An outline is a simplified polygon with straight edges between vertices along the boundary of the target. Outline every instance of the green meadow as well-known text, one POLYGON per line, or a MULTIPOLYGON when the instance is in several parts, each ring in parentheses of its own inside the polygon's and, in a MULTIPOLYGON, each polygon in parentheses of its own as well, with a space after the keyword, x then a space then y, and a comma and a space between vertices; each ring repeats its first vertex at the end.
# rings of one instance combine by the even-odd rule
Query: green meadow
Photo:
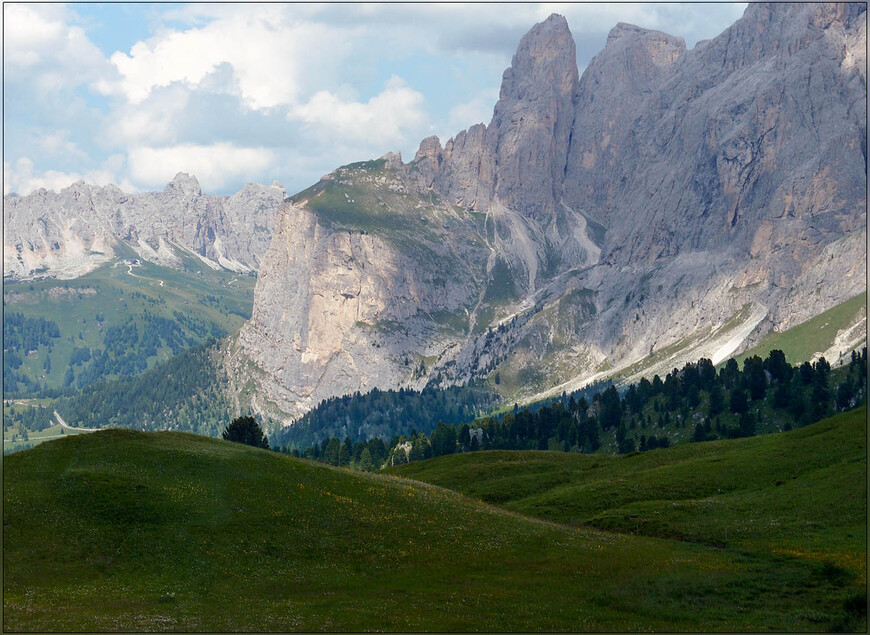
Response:
POLYGON ((563 453, 493 452, 444 457, 395 471, 459 490, 392 476, 352 472, 209 438, 180 433, 113 430, 49 441, 4 459, 4 629, 8 631, 208 631, 212 630, 391 631, 622 631, 865 630, 866 435, 863 409, 788 433, 734 441, 690 445, 625 457, 575 456, 563 453), (716 532, 729 526, 728 539, 716 532))
MULTIPOLYGON (((772 332, 767 335, 755 346, 734 358, 741 364, 745 358, 755 355, 765 358, 771 350, 779 349, 783 351, 790 363, 797 364, 809 360, 818 353, 822 353, 834 344, 838 332, 848 328, 859 320, 866 305, 868 295, 864 292, 804 322, 782 332, 772 332)), ((827 360, 833 364, 836 360, 827 360)))
MULTIPOLYGON (((831 584, 828 597, 814 608, 818 630, 866 628, 866 482, 866 407, 789 432, 742 439, 687 444, 625 456, 583 455, 573 453, 496 451, 446 456, 392 468, 387 472, 446 487, 514 512, 571 526, 667 539, 749 557, 771 575, 785 562, 815 567, 831 584), (837 611, 847 605, 855 609, 838 616, 837 611)), ((784 595, 805 592, 791 580, 778 581, 784 595)))

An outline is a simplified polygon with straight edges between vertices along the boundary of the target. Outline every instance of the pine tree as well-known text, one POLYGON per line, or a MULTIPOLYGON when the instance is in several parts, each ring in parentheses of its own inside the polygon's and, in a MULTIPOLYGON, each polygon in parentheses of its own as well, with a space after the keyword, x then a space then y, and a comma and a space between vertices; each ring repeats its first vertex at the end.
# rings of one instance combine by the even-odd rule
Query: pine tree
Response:
POLYGON ((253 417, 247 416, 242 416, 232 421, 222 434, 223 439, 234 442, 241 443, 265 449, 269 449, 268 437, 263 432, 259 425, 253 417))
POLYGON ((350 461, 351 455, 346 444, 341 444, 339 448, 338 457, 338 465, 343 466, 347 466, 350 461))
POLYGON ((360 455, 359 462, 359 468, 363 471, 370 471, 374 470, 374 464, 371 453, 368 447, 364 447, 360 455))
POLYGON ((731 391, 730 400, 730 407, 732 412, 736 414, 741 414, 747 412, 748 408, 748 404, 746 392, 741 387, 737 386, 731 391))
POLYGON ((744 375, 747 387, 749 391, 750 397, 754 402, 764 398, 766 390, 767 380, 762 360, 757 356, 753 356, 744 360, 744 375))
POLYGON ((336 437, 332 437, 325 442, 322 454, 324 462, 335 466, 339 465, 341 448, 343 447, 342 443, 336 437))
POLYGON ((709 397, 710 397, 708 409, 708 415, 711 417, 715 416, 723 410, 725 406, 725 401, 724 392, 720 384, 716 383, 710 389, 709 397))

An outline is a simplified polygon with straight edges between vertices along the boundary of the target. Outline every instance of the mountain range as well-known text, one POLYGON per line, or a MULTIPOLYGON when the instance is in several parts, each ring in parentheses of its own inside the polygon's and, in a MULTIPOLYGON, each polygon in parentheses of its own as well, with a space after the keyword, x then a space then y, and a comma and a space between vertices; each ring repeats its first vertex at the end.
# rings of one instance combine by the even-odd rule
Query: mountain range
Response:
POLYGON ((194 255, 208 268, 243 273, 255 272, 269 244, 276 216, 285 196, 283 186, 276 182, 271 186, 249 184, 230 197, 203 194, 196 177, 180 172, 161 192, 127 193, 114 185, 99 187, 80 181, 57 192, 40 189, 26 196, 8 195, 4 197, 4 278, 15 279, 51 278, 74 279, 121 257, 122 246, 129 246, 143 259, 157 264, 180 267, 182 255, 194 255))
MULTIPOLYGON (((866 14, 864 4, 750 4, 743 17, 718 37, 687 50, 681 39, 622 23, 613 28, 604 49, 579 77, 573 39, 564 18, 555 14, 525 34, 505 75, 491 122, 470 127, 443 144, 435 137, 424 139, 414 159, 405 164, 397 154, 341 168, 291 199, 281 212, 272 243, 261 263, 252 317, 226 355, 233 375, 258 384, 258 407, 297 416, 328 396, 378 388, 421 387, 488 381, 508 400, 523 400, 572 389, 606 375, 636 376, 705 356, 717 363, 772 331, 782 331, 861 293, 866 287, 866 14)), ((843 328, 843 350, 866 338, 866 312, 859 311, 843 328)))
MULTIPOLYGON (((611 30, 604 48, 579 75, 572 35, 564 18, 554 14, 524 35, 503 80, 490 124, 477 124, 444 142, 429 136, 409 163, 397 154, 344 166, 290 198, 281 188, 250 185, 232 197, 204 196, 194 178, 181 174, 161 193, 128 195, 113 186, 97 188, 78 183, 57 194, 43 191, 5 199, 4 276, 74 276, 111 258, 114 244, 129 244, 145 259, 171 264, 174 249, 192 252, 217 267, 258 273, 252 317, 221 349, 222 364, 240 404, 289 423, 327 397, 379 389, 485 383, 510 404, 575 389, 604 376, 625 380, 667 370, 703 356, 716 362, 831 309, 866 291, 866 4, 758 3, 721 35, 687 50, 683 39, 621 23, 611 30)), ((866 309, 848 315, 827 355, 844 353, 866 340, 866 309)))

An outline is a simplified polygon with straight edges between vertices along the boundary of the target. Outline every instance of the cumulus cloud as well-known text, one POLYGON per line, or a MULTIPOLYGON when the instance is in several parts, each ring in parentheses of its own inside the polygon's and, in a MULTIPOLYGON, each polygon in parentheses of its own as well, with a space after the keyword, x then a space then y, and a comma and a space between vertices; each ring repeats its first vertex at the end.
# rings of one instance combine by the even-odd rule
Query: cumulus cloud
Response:
MULTIPOLYGON (((186 108, 190 99, 190 91, 182 86, 174 85, 156 91, 143 103, 137 105, 126 103, 119 105, 108 116, 104 139, 107 143, 120 142, 126 145, 138 145, 143 143, 158 144, 168 144, 176 142, 181 131, 179 118, 186 108)), ((208 112, 201 115, 206 117, 208 112)))
POLYGON ((392 76, 382 92, 365 102, 343 100, 331 92, 321 91, 314 94, 308 102, 292 109, 288 116, 292 120, 298 120, 315 129, 317 135, 348 144, 399 144, 405 142, 409 131, 418 131, 427 120, 423 108, 424 98, 422 94, 408 87, 400 77, 392 76))
POLYGON ((4 27, 5 61, 8 68, 28 68, 39 62, 45 54, 50 54, 64 34, 64 27, 61 22, 41 13, 39 8, 22 4, 9 4, 4 11, 4 27))
POLYGON ((494 105, 498 96, 498 89, 495 88, 485 95, 481 95, 467 102, 458 104, 450 109, 448 116, 448 123, 449 129, 453 131, 451 135, 456 133, 478 123, 488 124, 492 118, 493 105, 494 105))
POLYGON ((137 190, 130 181, 122 175, 120 170, 124 162, 123 156, 115 155, 108 158, 100 168, 87 171, 83 173, 75 171, 70 172, 51 169, 36 173, 34 161, 27 157, 20 157, 12 167, 8 162, 4 162, 4 195, 14 192, 24 196, 39 189, 59 191, 78 181, 83 181, 92 185, 103 186, 110 184, 117 184, 125 191, 132 192, 137 190))
POLYGON ((269 5, 247 5, 244 11, 232 11, 201 27, 166 31, 146 41, 136 43, 128 53, 116 52, 110 57, 121 77, 120 81, 102 83, 100 89, 107 94, 120 93, 132 104, 139 104, 149 96, 154 89, 180 82, 189 87, 199 87, 222 63, 231 67, 234 81, 225 88, 237 94, 251 109, 266 109, 297 102, 303 75, 317 70, 318 62, 311 52, 323 53, 320 49, 323 42, 330 42, 327 57, 337 61, 347 51, 342 38, 330 26, 297 19, 282 7, 269 5))
POLYGON ((210 145, 182 144, 174 146, 157 148, 144 146, 132 148, 128 154, 129 172, 133 181, 152 187, 158 187, 166 184, 179 172, 189 172, 196 176, 205 191, 220 191, 227 182, 239 177, 255 180, 262 177, 274 161, 274 151, 264 148, 254 148, 238 147, 228 143, 217 143, 210 145))
POLYGON ((16 79, 26 78, 56 89, 76 85, 86 84, 111 76, 111 69, 101 52, 87 37, 83 29, 67 22, 69 16, 65 8, 59 5, 47 4, 26 4, 10 3, 4 7, 4 68, 7 78, 16 79))
POLYGON ((66 130, 57 130, 55 131, 45 132, 39 135, 37 143, 39 148, 48 156, 63 157, 68 159, 81 160, 87 158, 87 154, 74 142, 69 139, 71 132, 66 130))

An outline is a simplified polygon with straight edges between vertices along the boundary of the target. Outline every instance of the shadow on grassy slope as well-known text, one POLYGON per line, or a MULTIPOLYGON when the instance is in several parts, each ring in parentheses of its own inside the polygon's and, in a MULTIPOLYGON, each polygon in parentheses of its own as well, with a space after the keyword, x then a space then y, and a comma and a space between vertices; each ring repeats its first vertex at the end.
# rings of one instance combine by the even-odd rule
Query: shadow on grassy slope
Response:
POLYGON ((715 549, 696 544, 570 527, 524 517, 437 487, 381 475, 353 473, 231 443, 179 433, 145 433, 117 430, 47 442, 37 448, 5 458, 4 554, 5 560, 4 626, 6 630, 406 630, 813 630, 854 618, 844 607, 856 593, 855 573, 848 569, 827 569, 788 554, 761 557, 749 551, 715 549))

